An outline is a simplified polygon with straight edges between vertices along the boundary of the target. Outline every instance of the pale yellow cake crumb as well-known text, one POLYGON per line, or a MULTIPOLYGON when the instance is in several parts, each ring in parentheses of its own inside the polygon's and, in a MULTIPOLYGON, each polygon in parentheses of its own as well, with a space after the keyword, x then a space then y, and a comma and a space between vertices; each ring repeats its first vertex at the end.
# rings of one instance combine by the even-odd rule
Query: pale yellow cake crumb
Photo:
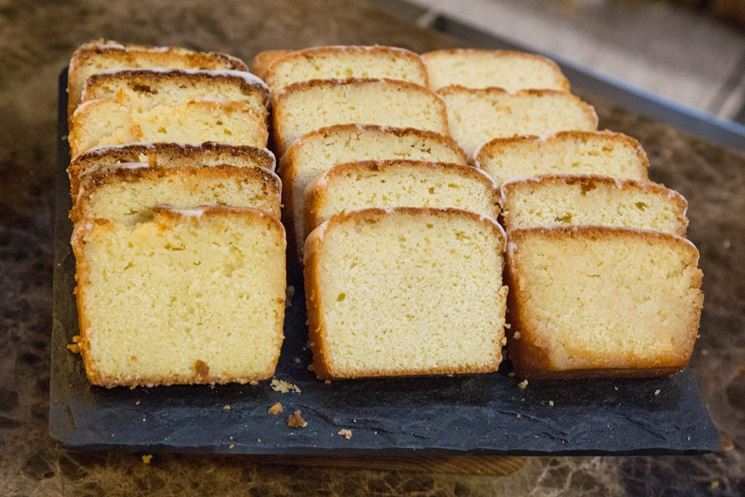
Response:
POLYGON ((276 378, 271 381, 271 385, 272 390, 281 393, 286 393, 290 392, 297 393, 301 393, 300 388, 296 385, 288 382, 284 380, 276 379, 276 378))
POLYGON ((338 431, 338 435, 341 436, 347 440, 350 440, 352 437, 352 431, 353 430, 344 428, 345 429, 341 429, 338 431))

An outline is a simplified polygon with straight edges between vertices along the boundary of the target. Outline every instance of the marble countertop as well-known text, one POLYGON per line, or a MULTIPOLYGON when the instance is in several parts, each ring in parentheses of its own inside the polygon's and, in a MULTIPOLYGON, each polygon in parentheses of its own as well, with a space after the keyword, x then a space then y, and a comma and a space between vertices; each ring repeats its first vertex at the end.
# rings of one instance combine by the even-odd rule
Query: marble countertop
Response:
POLYGON ((745 495, 745 155, 717 147, 588 94, 581 95, 596 106, 603 127, 637 136, 650 155, 652 178, 680 191, 689 199, 690 237, 700 248, 706 298, 699 341, 691 365, 713 418, 724 439, 721 453, 699 456, 530 458, 512 475, 501 477, 424 472, 312 467, 292 463, 263 465, 248 457, 197 455, 158 455, 146 466, 138 455, 118 453, 76 453, 63 449, 49 437, 47 425, 51 315, 53 184, 55 156, 57 77, 75 47, 85 40, 102 36, 136 42, 177 45, 226 51, 248 60, 259 50, 325 44, 384 43, 421 51, 457 45, 457 40, 399 22, 363 4, 344 0, 284 0, 203 2, 168 0, 113 3, 100 0, 46 3, 11 0, 0 3, 0 338, 7 348, 0 364, 0 495, 291 495, 433 495, 484 496, 505 493, 512 495, 745 495))

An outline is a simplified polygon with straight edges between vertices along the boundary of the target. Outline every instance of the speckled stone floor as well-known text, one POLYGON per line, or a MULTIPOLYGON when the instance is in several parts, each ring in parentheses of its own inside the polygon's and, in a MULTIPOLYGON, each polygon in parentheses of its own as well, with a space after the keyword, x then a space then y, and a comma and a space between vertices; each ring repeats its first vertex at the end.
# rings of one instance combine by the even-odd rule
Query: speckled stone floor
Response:
POLYGON ((383 43, 421 50, 457 45, 457 41, 402 24, 363 5, 343 0, 226 1, 205 3, 192 1, 106 2, 102 0, 42 3, 0 0, 0 339, 5 345, 5 359, 0 362, 0 495, 335 495, 542 495, 662 495, 745 495, 745 202, 745 156, 709 144, 585 94, 597 108, 602 126, 637 136, 650 154, 653 178, 681 191, 690 201, 691 238, 701 250, 706 298, 701 331, 692 366, 715 422, 725 439, 722 453, 691 457, 612 457, 530 458, 520 470, 506 478, 332 468, 311 468, 295 465, 259 465, 249 458, 220 456, 158 456, 147 466, 137 456, 118 453, 76 453, 64 450, 47 435, 49 341, 51 316, 52 228, 57 76, 77 44, 100 35, 125 40, 223 50, 248 59, 260 49, 334 43, 383 43))

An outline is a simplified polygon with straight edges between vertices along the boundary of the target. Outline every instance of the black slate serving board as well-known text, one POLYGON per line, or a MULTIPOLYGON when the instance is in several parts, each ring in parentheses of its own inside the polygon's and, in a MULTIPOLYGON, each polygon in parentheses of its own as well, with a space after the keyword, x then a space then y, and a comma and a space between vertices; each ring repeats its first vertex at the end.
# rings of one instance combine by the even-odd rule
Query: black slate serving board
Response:
POLYGON ((320 382, 306 369, 311 357, 305 346, 307 339, 306 318, 301 281, 289 281, 297 289, 287 310, 284 343, 276 377, 297 385, 302 393, 277 393, 265 382, 255 386, 247 385, 162 387, 147 389, 105 389, 87 384, 80 358, 66 349, 78 327, 74 296, 74 261, 69 243, 72 227, 67 215, 70 206, 69 185, 65 170, 69 160, 66 115, 66 70, 60 77, 58 161, 56 196, 53 327, 50 393, 50 434, 66 446, 84 449, 119 448, 132 451, 312 455, 382 455, 470 453, 475 454, 585 454, 698 453, 719 450, 719 436, 711 422, 689 370, 668 378, 633 380, 595 380, 531 383, 521 391, 515 379, 508 377, 506 369, 494 374, 452 377, 320 382), (309 425, 300 431, 287 427, 286 415, 299 408, 309 425), (267 414, 267 407, 281 401, 286 411, 277 417, 267 414), (337 434, 344 427, 353 431, 350 441, 337 434))

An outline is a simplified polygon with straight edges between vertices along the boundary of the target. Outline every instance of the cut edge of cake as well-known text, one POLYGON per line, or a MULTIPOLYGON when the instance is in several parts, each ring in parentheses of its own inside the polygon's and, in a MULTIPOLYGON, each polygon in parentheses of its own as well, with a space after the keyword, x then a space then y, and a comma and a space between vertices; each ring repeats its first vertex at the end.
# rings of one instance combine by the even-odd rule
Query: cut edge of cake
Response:
POLYGON ((507 301, 509 290, 503 275, 507 264, 505 251, 507 237, 502 227, 494 220, 470 212, 457 209, 443 209, 399 207, 386 209, 375 208, 338 213, 332 216, 309 234, 305 242, 303 263, 305 292, 308 311, 308 326, 310 347, 313 353, 312 366, 317 378, 322 380, 335 379, 353 379, 379 377, 398 377, 449 374, 466 374, 483 373, 496 371, 504 358, 502 347, 507 343, 505 334, 507 301), (489 226, 495 233, 500 245, 498 252, 501 260, 499 299, 503 310, 500 342, 499 356, 495 362, 479 368, 470 368, 466 371, 455 368, 443 368, 436 371, 401 371, 394 375, 377 371, 365 371, 358 374, 341 376, 333 371, 333 366, 324 347, 326 328, 321 316, 317 275, 321 272, 319 265, 320 252, 327 232, 336 226, 351 220, 389 216, 393 214, 436 216, 462 216, 489 226))
MULTIPOLYGON (((607 176, 593 175, 542 175, 531 177, 508 180, 499 187, 500 192, 501 220, 505 230, 509 232, 520 229, 527 229, 531 227, 512 227, 510 199, 512 194, 517 191, 546 186, 571 186, 579 185, 583 194, 601 187, 610 188, 617 192, 640 192, 657 195, 675 206, 675 218, 677 229, 673 234, 684 237, 689 223, 686 215, 688 204, 684 196, 678 192, 668 188, 661 184, 645 181, 612 178, 607 176)), ((551 224, 544 227, 562 226, 562 224, 551 224)), ((566 220, 567 226, 577 224, 572 224, 571 220, 566 220)), ((636 206, 642 211, 646 206, 636 206)), ((650 229, 652 228, 636 227, 640 229, 650 229)), ((597 225, 601 223, 591 223, 597 225)))
MULTIPOLYGON (((274 375, 284 337, 283 327, 286 295, 284 291, 278 295, 276 337, 274 351, 273 366, 265 371, 238 377, 210 375, 208 365, 203 364, 201 368, 198 360, 195 366, 195 373, 189 377, 173 376, 158 376, 122 379, 108 377, 100 373, 93 365, 88 334, 90 325, 84 308, 85 288, 90 279, 90 265, 85 258, 85 238, 98 225, 112 227, 116 224, 104 219, 84 218, 74 226, 71 242, 76 261, 75 280, 76 305, 78 316, 80 338, 78 342, 86 376, 91 384, 108 388, 126 386, 131 388, 140 387, 166 386, 180 384, 201 384, 250 383, 269 379, 274 375)), ((242 207, 220 206, 204 206, 188 209, 179 209, 166 205, 160 205, 153 208, 153 221, 159 223, 169 223, 186 222, 205 217, 213 218, 230 217, 246 220, 259 220, 270 226, 282 239, 282 243, 285 247, 284 228, 279 220, 260 210, 242 207)), ((278 251, 285 272, 279 276, 284 286, 286 276, 285 249, 278 251)))
POLYGON ((692 353, 698 334, 704 298, 702 289, 703 273, 698 267, 699 259, 699 251, 693 243, 686 239, 676 235, 646 229, 591 226, 573 226, 571 227, 541 227, 521 229, 510 232, 505 255, 505 280, 510 290, 508 296, 508 320, 510 324, 507 330, 508 353, 517 377, 532 380, 563 380, 610 377, 641 378, 663 376, 673 374, 686 367, 692 353), (530 340, 526 314, 529 310, 525 309, 520 300, 522 288, 521 278, 515 271, 515 260, 519 245, 526 237, 537 236, 559 240, 574 237, 585 237, 590 240, 609 237, 640 239, 673 245, 687 252, 689 265, 695 267, 695 277, 691 288, 695 289, 696 293, 693 311, 694 316, 690 328, 686 330, 685 353, 678 357, 669 358, 668 364, 655 367, 603 368, 556 370, 548 353, 530 340))

